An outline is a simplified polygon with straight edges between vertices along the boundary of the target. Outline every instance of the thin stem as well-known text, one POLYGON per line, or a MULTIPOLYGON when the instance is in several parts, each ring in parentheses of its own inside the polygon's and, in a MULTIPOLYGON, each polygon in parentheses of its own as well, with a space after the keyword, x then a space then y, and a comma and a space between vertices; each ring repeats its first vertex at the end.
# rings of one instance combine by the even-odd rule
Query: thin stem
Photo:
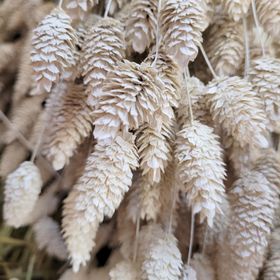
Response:
POLYGON ((193 212, 193 211, 192 209, 191 216, 191 222, 190 237, 189 247, 188 254, 187 265, 190 265, 191 256, 192 254, 192 250, 194 235, 194 224, 195 216, 193 212))
POLYGON ((202 254, 204 257, 206 247, 206 243, 208 236, 208 227, 207 225, 205 231, 204 235, 203 244, 202 250, 202 254))
POLYGON ((140 225, 140 213, 138 213, 136 224, 136 231, 135 236, 134 247, 133 258, 133 262, 137 262, 136 261, 138 250, 139 237, 140 225))
POLYGON ((46 121, 43 126, 40 132, 40 134, 38 138, 34 149, 32 154, 31 161, 31 162, 35 162, 34 161, 39 151, 41 143, 42 143, 42 139, 46 128, 47 122, 48 121, 46 121))
POLYGON ((264 56, 266 55, 265 51, 264 42, 264 38, 261 33, 263 32, 261 32, 261 28, 258 18, 256 8, 255 0, 252 0, 251 2, 252 6, 253 16, 257 31, 258 34, 257 34, 259 38, 262 50, 262 55, 264 56))
POLYGON ((0 119, 2 120, 6 127, 7 127, 13 131, 16 135, 19 140, 23 146, 25 146, 29 151, 33 151, 33 148, 26 139, 23 135, 6 116, 0 109, 0 119))
POLYGON ((172 202, 170 216, 168 229, 168 233, 171 233, 172 229, 173 219, 173 215, 175 207, 176 201, 177 185, 176 183, 175 187, 172 188, 173 192, 172 193, 172 202))
POLYGON ((185 78, 185 82, 187 95, 189 108, 190 120, 191 125, 193 125, 193 121, 194 121, 193 115, 192 104, 191 97, 188 86, 188 79, 190 79, 190 75, 188 67, 187 66, 187 70, 185 70, 184 74, 185 78))
POLYGON ((161 2, 163 0, 158 0, 158 5, 157 9, 158 9, 157 13, 157 17, 156 34, 156 49, 155 58, 152 64, 152 66, 155 66, 156 63, 158 58, 159 48, 161 40, 160 27, 159 21, 160 21, 161 2))
MULTIPOLYGON (((13 131, 15 134, 20 143, 28 150, 34 154, 32 145, 30 144, 24 136, 14 125, 6 116, 0 109, 0 120, 2 120, 5 126, 13 131)), ((46 165, 51 168, 52 172, 57 176, 59 177, 60 176, 58 172, 54 171, 52 167, 49 162, 45 158, 40 155, 40 159, 41 159, 48 164, 46 165)))
POLYGON ((244 74, 244 78, 247 78, 249 73, 250 65, 250 55, 249 42, 248 37, 247 24, 247 20, 245 15, 243 15, 243 26, 244 38, 245 56, 245 61, 244 74))
POLYGON ((112 0, 109 0, 106 6, 105 13, 104 14, 104 18, 107 18, 109 13, 110 8, 112 3, 112 0))
POLYGON ((214 70, 210 61, 201 43, 199 43, 199 47, 201 51, 206 63, 209 68, 210 71, 215 79, 219 78, 218 77, 214 70))
POLYGON ((60 9, 61 7, 62 9, 63 1, 65 0, 60 0, 58 5, 60 9))

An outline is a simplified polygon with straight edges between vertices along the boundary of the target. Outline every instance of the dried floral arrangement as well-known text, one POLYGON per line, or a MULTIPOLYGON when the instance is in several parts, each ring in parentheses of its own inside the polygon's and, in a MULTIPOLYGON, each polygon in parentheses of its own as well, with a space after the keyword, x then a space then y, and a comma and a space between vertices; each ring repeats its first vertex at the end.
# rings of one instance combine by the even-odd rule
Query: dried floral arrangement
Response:
POLYGON ((0 5, 0 139, 1 151, 0 172, 2 183, 3 225, 0 231, 0 278, 6 279, 115 280, 225 280, 280 280, 280 157, 278 149, 280 141, 280 0, 62 0, 58 1, 28 0, 3 0, 0 5))

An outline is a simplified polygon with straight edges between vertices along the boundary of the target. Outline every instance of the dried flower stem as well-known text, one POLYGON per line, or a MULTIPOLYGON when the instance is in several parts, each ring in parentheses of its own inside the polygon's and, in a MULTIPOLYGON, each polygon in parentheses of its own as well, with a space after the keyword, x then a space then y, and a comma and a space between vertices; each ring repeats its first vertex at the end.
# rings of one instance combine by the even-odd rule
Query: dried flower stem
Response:
POLYGON ((216 80, 218 77, 214 70, 214 69, 206 53, 204 48, 203 47, 201 43, 199 43, 199 47, 201 51, 207 65, 208 66, 211 73, 216 80))
POLYGON ((104 14, 104 18, 107 18, 108 16, 109 11, 112 3, 112 0, 109 0, 107 5, 106 6, 105 13, 104 14))
POLYGON ((160 18, 161 4, 161 0, 158 0, 158 5, 157 9, 158 9, 157 13, 157 17, 156 34, 156 49, 155 58, 152 64, 152 68, 156 63, 158 58, 159 48, 161 40, 160 27, 160 22, 159 24, 160 18))
POLYGON ((173 215, 175 207, 176 199, 177 188, 177 184, 176 183, 174 189, 173 187, 172 198, 172 203, 170 212, 170 216, 168 229, 168 233, 170 234, 172 230, 173 218, 174 215, 173 215))
POLYGON ((243 26, 244 38, 245 56, 245 61, 244 74, 244 78, 247 78, 248 76, 249 71, 250 67, 250 53, 248 37, 247 24, 247 22, 246 15, 243 15, 243 26))
POLYGON ((25 146, 29 151, 33 151, 33 149, 31 145, 26 139, 23 135, 13 124, 6 116, 0 109, 0 119, 2 120, 6 127, 10 129, 16 133, 18 139, 24 147, 25 146))
POLYGON ((263 36, 261 36, 261 28, 258 18, 256 9, 256 5, 255 0, 252 0, 251 5, 252 3, 252 8, 253 16, 257 31, 261 46, 262 50, 262 55, 264 56, 266 55, 265 51, 264 42, 263 36))
POLYGON ((190 79, 190 75, 188 67, 185 70, 184 74, 185 78, 186 88, 187 95, 189 108, 190 120, 191 126, 193 123, 193 116, 192 103, 190 93, 188 87, 187 79, 190 79))
POLYGON ((192 253, 192 249, 194 236, 194 227, 195 215, 192 209, 191 214, 191 221, 190 236, 189 248, 188 253, 187 265, 190 265, 191 257, 192 253))
POLYGON ((140 224, 140 210, 137 217, 136 226, 135 238, 134 245, 133 257, 133 261, 135 264, 137 257, 138 250, 139 240, 140 224))
POLYGON ((38 154, 44 133, 48 122, 46 121, 43 126, 41 130, 40 134, 38 138, 34 149, 32 154, 31 161, 32 162, 34 162, 35 159, 38 154))
POLYGON ((60 9, 61 7, 62 9, 63 1, 65 0, 60 0, 58 5, 60 9))

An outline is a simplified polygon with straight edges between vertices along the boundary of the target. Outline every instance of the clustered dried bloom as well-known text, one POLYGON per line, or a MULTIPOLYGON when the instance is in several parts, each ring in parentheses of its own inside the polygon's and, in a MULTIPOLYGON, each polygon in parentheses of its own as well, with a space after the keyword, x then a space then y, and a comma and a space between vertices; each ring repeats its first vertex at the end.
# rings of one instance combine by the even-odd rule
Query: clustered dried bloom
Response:
POLYGON ((34 209, 35 204, 41 191, 42 181, 39 169, 31 162, 25 161, 13 172, 7 177, 5 188, 4 216, 6 223, 12 226, 17 227, 24 225, 26 220, 31 213, 34 209))
POLYGON ((39 91, 44 90, 50 92, 54 84, 56 84, 59 80, 64 71, 68 70, 75 65, 74 55, 76 38, 75 35, 74 30, 71 26, 71 18, 61 9, 56 7, 51 14, 45 17, 38 27, 34 30, 34 34, 32 40, 32 46, 31 59, 34 72, 34 77, 39 91))
POLYGON ((279 227, 280 223, 280 141, 280 76, 279 40, 280 0, 66 0, 54 1, 32 0, 3 0, 0 5, 0 114, 1 150, 0 173, 4 183, 3 216, 6 225, 17 228, 23 226, 28 227, 20 230, 5 228, 0 232, 7 236, 0 240, 9 244, 0 257, 4 265, 5 279, 12 276, 30 279, 44 274, 44 270, 62 280, 76 279, 121 280, 233 280, 280 279, 279 227), (47 259, 47 255, 58 260, 47 259), (23 233, 24 241, 19 240, 23 233))

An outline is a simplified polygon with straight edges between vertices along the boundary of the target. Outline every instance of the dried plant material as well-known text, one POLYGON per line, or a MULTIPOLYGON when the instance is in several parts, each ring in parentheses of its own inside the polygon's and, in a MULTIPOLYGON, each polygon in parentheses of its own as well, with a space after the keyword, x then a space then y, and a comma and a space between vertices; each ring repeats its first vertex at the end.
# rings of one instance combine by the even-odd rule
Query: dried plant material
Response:
POLYGON ((59 199, 57 195, 53 192, 53 188, 57 188, 57 182, 54 182, 49 188, 46 192, 39 196, 39 197, 34 207, 34 209, 26 219, 24 222, 24 225, 32 224, 35 223, 40 219, 46 216, 51 215, 57 210, 59 203, 59 199))
POLYGON ((260 59, 253 60, 251 69, 250 74, 250 79, 253 85, 254 90, 255 90, 260 98, 263 102, 265 110, 266 115, 269 122, 269 131, 280 133, 280 69, 280 60, 275 58, 270 57, 258 58, 260 59))
POLYGON ((268 257, 265 263, 263 275, 263 279, 266 280, 276 280, 280 278, 280 228, 278 227, 273 231, 271 235, 269 248, 268 257))
POLYGON ((37 222, 32 227, 35 234, 35 239, 39 249, 41 250, 44 249, 49 255, 54 256, 59 259, 61 260, 65 260, 67 258, 67 254, 66 247, 63 240, 62 236, 60 233, 60 231, 58 223, 51 218, 49 217, 46 217, 42 218, 37 222))
POLYGON ((87 86, 88 98, 88 102, 94 109, 98 104, 100 95, 102 91, 102 83, 106 80, 107 74, 113 71, 115 65, 124 58, 125 54, 124 27, 120 21, 110 18, 103 18, 89 30, 86 36, 84 45, 83 46, 83 54, 82 59, 84 82, 87 86))
MULTIPOLYGON (((87 268, 83 268, 78 271, 80 272, 74 272, 70 269, 67 269, 59 279, 60 280, 86 280, 90 279, 87 277, 89 277, 87 268)), ((102 280, 104 279, 99 279, 102 280)))
POLYGON ((253 90, 251 84, 245 80, 236 76, 232 77, 219 78, 212 81, 208 86, 207 92, 209 96, 210 107, 210 111, 214 121, 219 126, 221 126, 225 134, 228 147, 233 144, 229 141, 236 141, 241 148, 247 147, 247 145, 264 148, 268 147, 269 145, 266 135, 266 122, 263 108, 261 100, 253 90))
POLYGON ((151 55, 146 58, 145 63, 149 63, 155 67, 158 71, 159 76, 162 80, 165 86, 165 93, 169 101, 169 105, 176 109, 179 105, 179 102, 181 97, 181 93, 182 75, 180 71, 179 65, 173 60, 172 56, 168 55, 166 51, 162 45, 156 57, 156 51, 153 51, 151 55))
MULTIPOLYGON (((275 193, 275 197, 277 197, 277 192, 279 195, 280 189, 280 159, 278 154, 276 150, 270 149, 264 149, 259 156, 254 162, 253 169, 263 174, 269 182, 271 184, 271 188, 275 193)), ((276 204, 275 207, 278 208, 278 204, 276 204)))
POLYGON ((275 199, 274 193, 271 191, 270 184, 262 174, 255 171, 245 173, 240 179, 235 182, 233 188, 230 192, 230 196, 232 201, 232 214, 225 242, 220 244, 218 255, 218 279, 246 279, 250 280, 256 279, 260 268, 262 267, 264 259, 271 227, 273 223, 275 199))
POLYGON ((99 0, 66 0, 64 5, 66 10, 70 15, 73 19, 79 19, 84 20, 89 11, 96 5, 99 3, 99 0))
POLYGON ((38 92, 33 92, 33 94, 38 94, 41 90, 45 90, 46 92, 50 92, 54 84, 58 83, 63 73, 64 77, 67 73, 65 71, 70 70, 70 68, 74 66, 75 62, 74 54, 75 50, 75 45, 77 40, 74 29, 71 26, 71 19, 61 8, 57 8, 52 11, 50 15, 46 16, 39 25, 33 32, 31 57, 34 79, 37 85, 38 92))
POLYGON ((197 280, 198 278, 197 279, 197 274, 195 270, 190 266, 186 265, 184 265, 182 272, 182 277, 179 279, 184 280, 197 280))
POLYGON ((243 61, 245 55, 244 42, 243 28, 242 23, 238 22, 234 22, 224 18, 222 18, 210 26, 209 33, 207 33, 207 37, 205 49, 209 57, 210 61, 214 68, 216 73, 221 76, 227 76, 236 74, 240 67, 243 61))
POLYGON ((167 98, 163 89, 164 85, 162 81, 158 76, 156 70, 150 66, 144 63, 140 65, 125 60, 124 63, 119 63, 117 68, 112 72, 108 76, 104 83, 102 91, 99 96, 99 104, 98 109, 93 113, 96 119, 94 122, 95 126, 94 133, 95 138, 100 140, 110 137, 114 137, 120 130, 127 131, 130 129, 136 129, 147 121, 152 127, 160 128, 163 121, 168 120, 174 115, 171 107, 162 106, 168 102, 167 98))
POLYGON ((111 280, 124 280, 122 279, 131 280, 136 280, 138 275, 138 273, 136 265, 134 263, 126 261, 123 261, 119 263, 110 271, 109 275, 111 280))
POLYGON ((173 280, 179 279, 180 275, 181 275, 182 263, 180 251, 177 247, 177 241, 173 234, 165 232, 157 225, 151 225, 147 229, 152 237, 148 240, 149 242, 145 244, 146 248, 144 248, 143 253, 144 254, 143 258, 144 260, 142 266, 142 279, 159 280, 173 280))
POLYGON ((12 172, 26 159, 29 154, 29 151, 17 140, 15 140, 5 148, 5 149, 1 155, 0 168, 0 175, 3 179, 4 178, 12 172))
POLYGON ((280 33, 279 27, 280 17, 280 11, 279 0, 270 0, 272 1, 264 0, 257 0, 256 3, 257 13, 261 24, 265 30, 267 32, 273 37, 275 37, 275 39, 279 39, 280 33))
POLYGON ((47 96, 41 95, 39 96, 28 97, 22 100, 13 110, 12 115, 10 119, 15 129, 15 130, 9 129, 6 133, 4 137, 7 144, 9 144, 16 140, 18 136, 18 132, 22 133, 23 135, 28 137, 33 126, 36 121, 37 116, 38 116, 42 109, 41 105, 44 100, 47 96))
POLYGON ((53 93, 48 99, 46 107, 46 122, 51 122, 53 125, 46 128, 43 150, 43 154, 52 162, 54 169, 59 170, 63 168, 68 163, 70 158, 85 138, 89 136, 92 130, 90 110, 86 102, 87 96, 82 85, 76 85, 72 83, 68 83, 60 82, 53 91, 53 93))
POLYGON ((95 147, 95 151, 89 156, 84 173, 75 186, 66 200, 64 208, 63 230, 73 266, 74 271, 78 271, 80 266, 85 264, 89 259, 91 250, 94 246, 94 240, 99 223, 103 221, 104 216, 111 217, 119 206, 124 196, 132 182, 132 171, 138 166, 136 151, 133 142, 133 138, 130 134, 125 136, 118 136, 113 140, 105 140, 98 143, 95 147))
POLYGON ((16 44, 8 43, 2 43, 0 46, 0 51, 1 55, 0 62, 0 73, 4 72, 2 71, 7 71, 7 68, 14 66, 15 61, 14 61, 17 56, 15 53, 19 50, 17 45, 16 44))
POLYGON ((248 35, 249 36, 250 48, 249 50, 250 54, 250 59, 253 60, 261 58, 263 55, 263 50, 267 56, 275 57, 279 57, 274 53, 277 52, 277 48, 275 49, 273 45, 273 38, 266 33, 263 29, 264 28, 258 27, 260 28, 255 28, 251 30, 248 35), (261 48, 264 47, 264 50, 261 48))
POLYGON ((224 186, 223 181, 225 177, 225 171, 224 164, 222 160, 222 150, 218 141, 218 137, 213 133, 213 129, 196 121, 191 124, 185 124, 182 129, 177 135, 175 155, 178 165, 178 172, 182 185, 182 191, 187 193, 188 204, 192 207, 193 214, 199 213, 201 223, 205 218, 210 227, 212 225, 216 212, 222 211, 220 210, 224 195, 224 186))
POLYGON ((185 67, 189 62, 194 60, 198 53, 198 46, 202 41, 202 33, 205 29, 207 25, 207 21, 205 11, 198 0, 187 0, 183 1, 179 0, 166 0, 163 5, 161 13, 161 34, 163 34, 162 42, 163 42, 169 54, 173 56, 176 61, 181 67, 185 67))
POLYGON ((193 114, 194 119, 208 125, 212 124, 212 120, 208 106, 207 102, 206 93, 206 88, 202 82, 196 77, 193 77, 186 79, 186 85, 182 88, 181 93, 182 98, 181 98, 179 107, 177 111, 177 114, 179 125, 182 126, 190 120, 189 106, 188 93, 191 98, 191 103, 193 114))
MULTIPOLYGON (((130 0, 112 0, 111 6, 110 7, 109 12, 111 15, 115 13, 117 11, 123 8, 126 4, 130 2, 130 0)), ((107 6, 109 2, 109 0, 107 0, 105 1, 106 5, 107 6)))
POLYGON ((129 201, 127 207, 127 212, 128 218, 132 220, 135 225, 139 216, 143 220, 152 221, 156 221, 157 218, 160 212, 161 206, 160 195, 161 191, 159 183, 152 185, 147 182, 144 177, 139 174, 133 183, 131 192, 129 195, 129 201))
POLYGON ((243 17, 247 15, 251 2, 251 0, 221 0, 224 10, 230 17, 232 19, 235 21, 240 21, 243 17))
POLYGON ((156 37, 157 15, 157 0, 136 0, 132 2, 127 20, 125 24, 125 36, 129 46, 131 46, 133 50, 139 53, 142 53, 149 47, 154 43, 156 37))
POLYGON ((215 280, 215 272, 210 260, 205 256, 201 255, 203 254, 195 253, 190 263, 191 267, 195 270, 197 276, 196 276, 198 280, 215 280))
POLYGON ((38 168, 31 162, 25 161, 12 173, 7 177, 5 185, 4 210, 4 219, 7 224, 11 226, 17 227, 21 226, 23 221, 30 215, 33 210, 37 200, 41 191, 42 184, 42 180, 38 168))
POLYGON ((172 154, 172 148, 168 140, 172 132, 170 132, 168 126, 163 125, 161 131, 158 131, 147 124, 145 124, 139 128, 137 132, 136 144, 138 149, 140 161, 140 167, 142 171, 142 175, 145 176, 146 182, 150 184, 159 183, 161 178, 161 174, 164 173, 165 169, 167 165, 172 159, 171 152, 172 154))

